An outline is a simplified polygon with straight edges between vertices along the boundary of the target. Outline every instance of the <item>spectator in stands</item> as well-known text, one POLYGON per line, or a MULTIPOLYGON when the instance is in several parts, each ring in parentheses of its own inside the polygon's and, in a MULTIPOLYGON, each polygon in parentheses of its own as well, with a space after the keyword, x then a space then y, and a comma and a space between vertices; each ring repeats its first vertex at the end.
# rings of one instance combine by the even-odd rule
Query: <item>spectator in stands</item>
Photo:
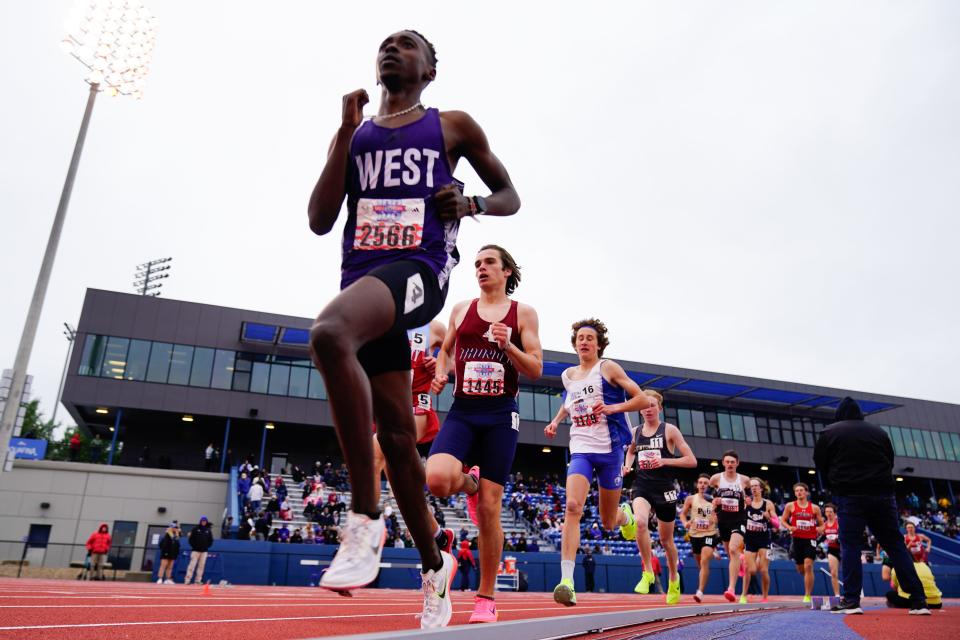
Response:
POLYGON ((89 454, 90 462, 95 463, 102 463, 104 443, 98 432, 89 443, 89 454))
POLYGON ((328 526, 323 530, 324 543, 327 544, 335 545, 339 543, 339 536, 338 532, 336 528, 332 526, 328 526))
POLYGON ((595 587, 595 581, 594 583, 596 562, 594 557, 588 545, 584 550, 582 561, 585 577, 585 588, 587 592, 593 592, 595 587))
POLYGON ((227 516, 224 520, 221 527, 221 539, 230 539, 233 523, 233 516, 227 516))
POLYGON ((190 584, 196 570, 195 584, 201 584, 203 580, 204 569, 208 552, 214 541, 210 523, 206 516, 201 516, 198 525, 189 532, 188 539, 191 549, 190 559, 187 570, 184 584, 190 584))
POLYGON ((160 554, 160 563, 157 576, 158 574, 157 584, 174 584, 172 577, 172 572, 174 564, 180 550, 180 532, 178 527, 175 523, 166 529, 164 535, 159 544, 160 554))
POLYGON ((86 548, 90 554, 91 570, 93 580, 104 580, 103 569, 103 565, 106 557, 111 547, 111 537, 109 533, 109 526, 105 523, 101 523, 97 531, 91 534, 86 543, 86 548))
POLYGON ((913 597, 910 614, 915 615, 929 615, 921 582, 899 530, 893 475, 894 452, 890 438, 881 428, 865 421, 859 405, 850 397, 845 397, 840 403, 836 412, 836 421, 825 429, 816 442, 814 453, 815 464, 823 475, 836 503, 841 547, 841 570, 843 596, 835 612, 862 614, 860 599, 862 587, 862 566, 859 555, 862 533, 868 526, 889 556, 906 590, 913 597))
POLYGON ((464 538, 460 543, 459 550, 457 555, 458 567, 460 574, 460 590, 464 591, 471 588, 470 575, 471 569, 475 569, 477 565, 476 561, 471 551, 469 542, 464 538))
POLYGON ((246 508, 248 501, 248 494, 251 483, 250 479, 246 472, 241 472, 237 482, 237 491, 241 509, 246 508))
POLYGON ((288 489, 282 477, 278 475, 275 481, 275 493, 278 500, 282 503, 287 497, 288 493, 288 489))
POLYGON ((267 538, 267 541, 273 542, 277 542, 277 543, 281 542, 280 537, 279 531, 277 528, 273 528, 267 538))
POLYGON ((301 544, 304 542, 303 537, 301 533, 301 528, 296 528, 290 535, 289 543, 294 544, 301 544))
POLYGON ((289 529, 286 524, 283 524, 279 530, 279 534, 280 542, 284 543, 288 542, 290 537, 291 533, 289 529))
POLYGON ((397 535, 393 537, 392 547, 396 548, 405 548, 404 542, 401 536, 397 535))
POLYGON ((461 542, 468 540, 469 536, 469 531, 464 524, 463 526, 462 524, 458 537, 461 542))
POLYGON ((248 501, 251 508, 255 511, 259 511, 264 494, 264 486, 261 479, 257 477, 252 478, 250 487, 247 494, 248 501))
POLYGON ((238 530, 237 536, 239 540, 250 540, 253 536, 255 520, 249 515, 245 515, 241 520, 238 530))
POLYGON ((80 451, 82 446, 82 442, 80 437, 79 430, 75 430, 69 442, 69 461, 78 461, 80 451))
POLYGON ((266 540, 270 531, 270 524, 266 517, 266 513, 261 511, 258 516, 254 524, 255 537, 257 541, 262 541, 266 540))
POLYGON ((280 505, 279 510, 279 516, 281 520, 288 521, 292 520, 293 516, 292 511, 287 501, 284 500, 280 505))
POLYGON ((206 472, 212 472, 214 469, 214 455, 215 451, 213 442, 210 442, 204 451, 204 456, 205 466, 204 468, 206 472))
POLYGON ((520 532, 519 538, 514 546, 514 550, 517 552, 527 552, 527 542, 524 534, 520 532))
POLYGON ((303 544, 315 544, 318 542, 315 535, 314 530, 312 525, 308 524, 305 528, 305 536, 303 539, 303 544))

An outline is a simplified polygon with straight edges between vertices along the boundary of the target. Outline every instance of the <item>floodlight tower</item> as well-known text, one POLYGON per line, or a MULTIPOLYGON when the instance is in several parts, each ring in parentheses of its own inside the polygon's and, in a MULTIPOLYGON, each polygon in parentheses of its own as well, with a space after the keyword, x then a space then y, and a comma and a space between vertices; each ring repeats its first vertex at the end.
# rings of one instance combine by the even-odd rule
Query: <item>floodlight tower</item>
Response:
POLYGON ((12 468, 9 444, 23 392, 26 374, 40 316, 96 95, 102 89, 111 96, 126 95, 141 98, 155 42, 157 20, 139 0, 78 0, 67 19, 67 33, 62 42, 62 47, 88 70, 85 79, 90 88, 80 128, 55 217, 52 226, 16 355, 9 397, 0 419, 0 471, 12 468))
POLYGON ((138 294, 145 296, 151 296, 155 297, 160 295, 160 289, 164 283, 158 281, 169 277, 168 273, 161 273, 170 270, 170 265, 166 263, 172 262, 172 257, 152 260, 137 266, 135 276, 138 279, 132 283, 138 294))

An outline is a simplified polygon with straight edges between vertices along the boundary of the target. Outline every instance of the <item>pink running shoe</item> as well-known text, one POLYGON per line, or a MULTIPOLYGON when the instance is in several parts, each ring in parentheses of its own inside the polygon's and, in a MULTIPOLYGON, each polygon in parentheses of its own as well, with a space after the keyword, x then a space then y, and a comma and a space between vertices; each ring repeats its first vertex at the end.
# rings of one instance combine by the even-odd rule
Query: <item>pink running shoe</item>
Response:
POLYGON ((498 621, 498 614, 494 600, 477 596, 475 598, 475 608, 469 620, 469 624, 480 623, 490 623, 498 621))
POLYGON ((761 603, 766 603, 768 602, 768 598, 767 597, 763 597, 761 600, 761 603))
MULTIPOLYGON (((467 509, 470 520, 473 524, 478 526, 478 517, 477 512, 479 500, 479 489, 476 493, 467 496, 467 509)), ((469 470, 468 474, 475 479, 478 488, 480 484, 480 472, 479 467, 475 465, 469 470)))
POLYGON ((729 589, 724 591, 723 595, 726 600, 730 602, 735 602, 737 599, 736 595, 731 591, 729 589))

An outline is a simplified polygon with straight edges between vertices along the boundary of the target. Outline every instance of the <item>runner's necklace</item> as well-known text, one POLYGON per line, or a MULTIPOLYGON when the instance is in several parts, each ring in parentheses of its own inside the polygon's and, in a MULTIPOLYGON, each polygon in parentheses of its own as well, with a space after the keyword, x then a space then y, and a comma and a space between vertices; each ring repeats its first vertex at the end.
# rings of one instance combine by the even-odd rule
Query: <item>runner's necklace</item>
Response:
POLYGON ((379 118, 383 120, 391 119, 405 115, 414 111, 418 109, 426 109, 423 104, 419 102, 411 106, 395 113, 383 115, 374 115, 369 117, 371 120, 375 118, 379 118))

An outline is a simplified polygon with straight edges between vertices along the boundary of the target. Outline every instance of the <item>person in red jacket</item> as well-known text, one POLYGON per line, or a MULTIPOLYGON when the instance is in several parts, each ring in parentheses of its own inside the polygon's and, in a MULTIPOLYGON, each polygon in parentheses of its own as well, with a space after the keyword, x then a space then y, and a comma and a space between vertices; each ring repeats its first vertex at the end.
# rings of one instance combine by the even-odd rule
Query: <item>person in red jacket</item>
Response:
POLYGON ((101 523, 97 531, 91 534, 86 543, 86 547, 91 556, 91 567, 94 580, 103 580, 103 564, 111 546, 111 537, 109 533, 109 529, 107 523, 101 523))
POLYGON ((69 442, 69 457, 70 461, 77 461, 78 459, 82 444, 79 431, 75 431, 72 436, 69 442))

